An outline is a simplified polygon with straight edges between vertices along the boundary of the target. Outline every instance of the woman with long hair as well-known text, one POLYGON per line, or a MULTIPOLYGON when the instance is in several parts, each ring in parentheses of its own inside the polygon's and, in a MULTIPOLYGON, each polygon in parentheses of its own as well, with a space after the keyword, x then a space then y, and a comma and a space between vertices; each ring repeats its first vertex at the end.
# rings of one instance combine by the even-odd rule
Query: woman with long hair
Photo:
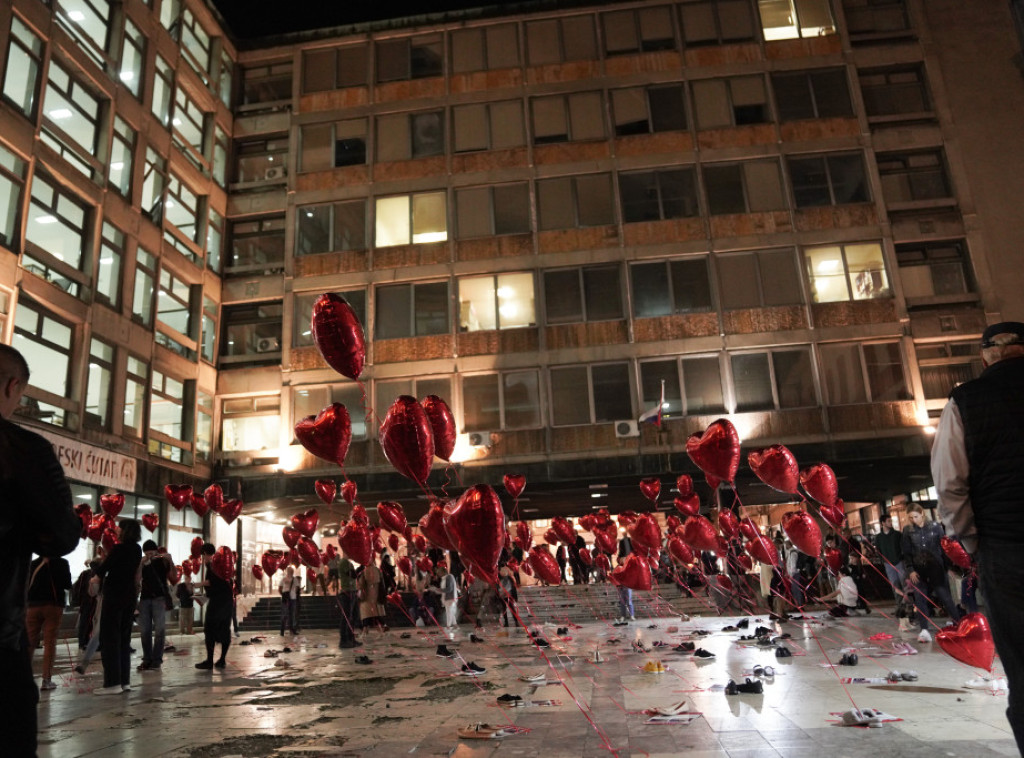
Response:
POLYGON ((130 639, 139 590, 139 569, 142 558, 140 522, 133 519, 121 519, 117 529, 118 542, 96 570, 103 583, 103 599, 100 624, 100 646, 104 675, 104 686, 93 691, 98 695, 107 695, 130 691, 130 639))

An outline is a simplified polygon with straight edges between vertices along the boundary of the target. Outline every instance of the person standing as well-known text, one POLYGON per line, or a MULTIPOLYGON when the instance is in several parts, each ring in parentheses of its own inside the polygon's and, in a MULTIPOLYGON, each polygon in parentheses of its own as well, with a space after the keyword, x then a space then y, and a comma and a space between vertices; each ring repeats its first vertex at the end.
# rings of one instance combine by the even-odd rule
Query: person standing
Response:
POLYGON ((294 566, 287 566, 286 573, 279 585, 279 591, 282 600, 281 611, 281 637, 285 636, 286 625, 293 635, 299 634, 297 625, 299 596, 301 592, 301 581, 295 574, 294 566))
POLYGON ((924 643, 931 642, 932 638, 928 629, 930 604, 941 603, 951 621, 959 621, 959 613, 952 599, 945 569, 941 542, 944 532, 940 524, 934 521, 927 521, 922 506, 913 503, 906 508, 911 522, 903 531, 902 546, 903 555, 909 562, 909 583, 914 589, 915 605, 920 631, 918 641, 924 643))
POLYGON ((1007 716, 1019 750, 1024 753, 1024 609, 1024 468, 1021 464, 1024 457, 1024 322, 1002 322, 988 327, 982 336, 981 357, 985 367, 980 377, 956 386, 943 410, 933 444, 931 466, 938 497, 938 511, 950 534, 960 537, 967 551, 975 556, 995 646, 1006 673, 1009 689, 1007 716))
POLYGON ((94 573, 93 563, 98 566, 98 562, 90 561, 75 582, 72 588, 71 604, 78 609, 78 618, 76 628, 79 650, 84 651, 87 646, 91 636, 93 615, 96 607, 96 598, 90 595, 88 590, 94 573))
POLYGON ((205 578, 200 585, 206 588, 207 603, 203 625, 207 658, 203 661, 194 665, 196 669, 209 670, 213 668, 224 669, 226 665, 226 656, 231 643, 231 623, 233 599, 232 582, 221 577, 213 570, 212 559, 216 552, 215 545, 206 542, 201 549, 202 560, 205 565, 205 578), (217 644, 221 644, 221 655, 214 663, 214 651, 217 644))
POLYGON ((385 624, 382 589, 382 575, 380 570, 372 561, 364 567, 358 578, 359 612, 363 630, 374 624, 385 632, 388 628, 385 624))
POLYGON ((66 591, 71 588, 70 566, 66 560, 60 557, 40 557, 32 561, 27 600, 26 624, 29 642, 30 660, 43 635, 43 662, 41 690, 54 690, 56 686, 52 679, 53 664, 56 653, 56 642, 66 598, 66 591))
POLYGON ((351 560, 345 555, 341 555, 337 563, 337 594, 339 606, 341 612, 339 648, 350 648, 355 647, 359 644, 354 633, 360 618, 359 614, 358 595, 355 574, 355 567, 351 560))
POLYGON ((143 555, 140 568, 141 583, 138 620, 140 631, 142 654, 142 661, 137 668, 138 671, 159 670, 162 664, 166 630, 166 613, 169 597, 167 582, 169 567, 166 557, 159 555, 156 543, 152 540, 147 540, 143 545, 143 555))
POLYGON ((874 538, 874 546, 882 557, 885 571, 888 580, 892 586, 895 598, 899 600, 902 596, 901 588, 906 578, 906 573, 903 562, 902 543, 901 534, 892 528, 892 520, 890 514, 881 518, 880 522, 881 530, 874 538))
POLYGON ((181 582, 177 585, 176 592, 176 596, 179 602, 179 633, 190 635, 194 633, 194 610, 193 587, 190 575, 183 575, 181 582))
POLYGON ((104 674, 103 687, 93 690, 96 695, 109 695, 130 691, 130 639, 139 590, 139 570, 142 558, 142 551, 139 545, 141 537, 141 524, 135 519, 122 519, 117 529, 118 542, 96 571, 103 583, 103 598, 100 622, 100 648, 104 674))

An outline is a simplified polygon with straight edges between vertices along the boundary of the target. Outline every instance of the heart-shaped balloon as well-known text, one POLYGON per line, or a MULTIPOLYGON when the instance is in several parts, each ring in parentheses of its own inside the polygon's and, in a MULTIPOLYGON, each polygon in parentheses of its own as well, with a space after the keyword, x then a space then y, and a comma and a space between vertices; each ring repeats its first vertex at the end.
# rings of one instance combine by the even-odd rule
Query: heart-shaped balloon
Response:
POLYGON ((734 585, 731 579, 726 574, 716 575, 716 581, 719 587, 728 592, 732 592, 734 589, 734 585))
POLYGON ((783 530, 796 548, 805 554, 816 558, 821 554, 822 542, 822 536, 821 531, 817 523, 811 515, 803 511, 784 513, 781 523, 783 530))
POLYGON ((503 484, 505 489, 514 499, 518 499, 525 488, 526 480, 525 476, 521 474, 505 474, 503 477, 503 484))
POLYGON ((649 514, 642 514, 628 531, 634 551, 646 559, 660 554, 662 537, 660 527, 656 520, 649 514))
POLYGON ((89 529, 92 523, 93 515, 90 504, 85 503, 81 503, 75 506, 74 510, 80 521, 81 525, 81 535, 83 539, 88 538, 89 529))
POLYGON ((363 526, 369 526, 369 518, 366 509, 360 504, 355 504, 352 508, 350 519, 354 522, 363 526))
POLYGON ((756 561, 778 567, 778 553, 772 540, 763 535, 758 534, 755 539, 748 541, 745 545, 746 550, 756 561))
POLYGON ((404 603, 400 592, 396 590, 386 596, 387 601, 400 607, 404 609, 404 603))
POLYGON ((677 510, 682 514, 686 516, 694 516, 699 514, 700 510, 700 499, 697 494, 693 493, 685 496, 679 496, 675 497, 673 502, 677 510))
POLYGON ((592 532, 597 523, 597 517, 593 514, 586 514, 578 518, 578 522, 582 530, 588 532, 592 532))
POLYGON ((717 534, 714 527, 708 519, 703 516, 698 515, 689 517, 683 525, 683 538, 686 543, 699 550, 715 551, 718 546, 717 534))
POLYGON ((328 561, 334 559, 338 554, 338 549, 336 545, 332 543, 326 545, 323 551, 323 555, 325 555, 328 561))
POLYGON ((212 557, 210 563, 212 571, 219 577, 225 581, 230 582, 234 579, 235 569, 235 555, 227 546, 221 546, 212 557))
POLYGON ((676 482, 676 489, 680 497, 687 497, 693 493, 693 481, 691 476, 683 474, 677 477, 676 482))
POLYGON ((300 533, 304 537, 311 538, 315 532, 319 522, 319 515, 318 510, 314 508, 292 516, 290 521, 292 528, 300 533))
POLYGON ((393 552, 397 553, 400 547, 400 539, 397 534, 392 533, 388 537, 388 546, 391 550, 393 552))
POLYGON ((379 441, 387 459, 399 473, 425 488, 434 456, 434 444, 431 424, 422 406, 411 396, 401 395, 394 402, 388 411, 379 431, 379 441))
POLYGON ((426 556, 421 556, 416 562, 416 567, 422 572, 426 573, 430 573, 433 569, 433 564, 430 558, 426 556))
POLYGON ((831 467, 824 463, 818 463, 800 471, 799 477, 800 483, 808 495, 821 505, 834 505, 838 497, 838 486, 836 477, 831 467))
POLYGON ((525 552, 531 547, 532 539, 532 530, 529 524, 525 521, 521 521, 516 524, 516 533, 522 548, 525 552))
POLYGON ((609 556, 601 551, 594 558, 594 565, 596 569, 607 574, 611 568, 609 556))
POLYGON ((695 556, 692 550, 683 540, 674 536, 668 539, 667 548, 670 555, 676 562, 685 565, 693 563, 695 556))
POLYGON ((973 560, 958 540, 944 536, 940 539, 942 550, 954 565, 966 570, 970 570, 973 566, 973 560))
POLYGON ((313 304, 311 324, 313 340, 327 364, 337 372, 353 380, 358 380, 365 362, 366 349, 363 328, 353 308, 343 297, 334 293, 324 293, 313 304))
POLYGON ((177 485, 173 484, 167 484, 164 489, 165 497, 170 505, 179 511, 191 503, 191 499, 193 494, 193 486, 186 484, 177 485))
POLYGON ((825 563, 833 573, 837 573, 842 563, 842 557, 840 551, 835 548, 827 548, 824 552, 825 563))
POLYGON ((121 512, 124 506, 125 498, 123 494, 119 493, 114 493, 110 494, 104 494, 100 496, 100 504, 102 511, 111 518, 116 518, 121 512))
POLYGON ((747 572, 752 572, 753 566, 752 558, 746 554, 741 554, 736 556, 736 562, 737 566, 747 572))
POLYGON ((314 483, 314 488, 316 493, 319 498, 325 505, 330 506, 334 503, 337 493, 337 485, 335 481, 331 479, 317 479, 314 483))
POLYGON ((318 547, 313 540, 304 536, 297 541, 296 548, 302 562, 309 567, 318 568, 321 563, 321 558, 318 547))
POLYGON ((358 489, 354 480, 346 480, 341 487, 341 493, 344 500, 349 506, 353 506, 357 497, 358 489))
POLYGON ((745 517, 739 521, 738 530, 743 537, 748 540, 755 540, 761 535, 761 531, 758 525, 749 517, 745 517))
POLYGON ((419 529, 430 542, 443 550, 451 550, 455 549, 449 538, 444 526, 444 510, 440 504, 433 503, 426 514, 418 521, 419 529))
POLYGON ((693 462, 705 473, 730 484, 734 482, 740 460, 740 443, 739 436, 733 424, 726 419, 718 419, 710 424, 703 433, 697 433, 689 437, 686 444, 687 453, 693 462))
POLYGON ((525 560, 521 565, 521 571, 526 575, 532 577, 534 576, 534 572, 532 566, 529 561, 529 556, 526 556, 525 560))
POLYGON ((427 416, 433 434, 434 448, 434 454, 439 458, 445 461, 450 461, 451 456, 454 451, 457 433, 455 419, 447 403, 441 398, 436 395, 429 395, 419 402, 427 416))
POLYGON ((454 545, 464 563, 472 568, 474 573, 488 583, 498 584, 497 567, 502 550, 506 531, 505 518, 499 497, 490 485, 477 484, 469 489, 444 509, 444 525, 450 540, 454 545))
POLYGON ((182 573, 180 567, 172 565, 168 569, 168 576, 167 574, 168 582, 172 585, 177 585, 181 581, 182 573))
POLYGON ((282 531, 283 540, 287 546, 291 549, 295 548, 299 540, 304 534, 293 527, 289 526, 285 526, 282 531))
POLYGON ((937 633, 936 642, 950 656, 970 666, 984 669, 991 672, 995 653, 995 647, 990 628, 986 617, 980 613, 969 613, 960 620, 955 629, 945 629, 937 633))
POLYGON ((286 564, 298 568, 301 566, 301 561, 300 557, 296 548, 291 548, 288 552, 286 556, 286 564))
POLYGON ((159 523, 159 516, 154 513, 147 513, 142 516, 140 520, 147 530, 153 533, 155 533, 159 523))
POLYGON ((585 549, 580 549, 578 552, 578 556, 580 563, 586 567, 592 566, 593 560, 592 554, 589 550, 585 549))
POLYGON ((222 488, 219 484, 214 483, 207 487, 203 494, 204 501, 208 509, 219 514, 224 504, 224 496, 222 488))
POLYGON ((191 508, 198 517, 202 518, 206 516, 210 509, 203 495, 199 494, 193 493, 191 497, 191 508))
POLYGON ((351 441, 351 421, 349 413, 342 403, 334 403, 324 408, 318 415, 305 417, 295 424, 294 432, 297 439, 308 452, 324 460, 343 466, 351 441))
POLYGON ((338 537, 339 546, 351 560, 363 566, 369 565, 373 557, 373 539, 371 531, 367 526, 350 521, 341 532, 338 537))
POLYGON ((545 546, 534 546, 531 550, 527 559, 528 564, 532 569, 535 576, 550 585, 558 585, 561 581, 561 577, 560 570, 554 557, 545 546))
POLYGON ((576 534, 572 522, 562 516, 557 516, 552 519, 552 529, 560 541, 564 542, 567 546, 571 546, 575 545, 576 534))
POLYGON ((598 530, 594 532, 595 544, 603 554, 612 554, 617 552, 617 541, 615 533, 610 533, 604 530, 598 530))
POLYGON ((560 542, 560 538, 553 528, 548 528, 550 529, 546 530, 543 536, 545 542, 553 546, 557 546, 560 542))
POLYGON ((252 574, 258 581, 262 581, 264 577, 264 570, 262 566, 258 564, 254 564, 251 568, 252 574))
POLYGON ((231 524, 240 514, 244 504, 241 499, 228 499, 223 504, 219 512, 220 516, 227 524, 231 524))
POLYGON ((832 527, 837 530, 841 529, 845 521, 845 509, 842 499, 838 499, 834 505, 820 505, 819 512, 823 519, 832 527))
POLYGON ((185 560, 180 567, 181 574, 190 579, 193 573, 190 560, 185 560))
POLYGON ((661 484, 660 479, 653 477, 649 477, 641 480, 639 485, 642 493, 651 502, 656 503, 661 491, 661 484))
POLYGON ((739 520, 734 511, 728 509, 724 509, 719 512, 717 522, 722 533, 727 539, 731 539, 735 537, 739 530, 739 520))
POLYGON ((190 543, 190 554, 192 559, 199 560, 200 558, 202 549, 205 543, 204 538, 196 536, 190 543))
POLYGON ((424 536, 420 534, 414 534, 411 542, 413 547, 417 553, 425 553, 427 548, 427 542, 424 536))
POLYGON ((721 558, 724 558, 728 556, 730 552, 730 544, 725 538, 720 535, 716 538, 717 545, 715 551, 716 555, 721 558))
POLYGON ((103 531, 100 537, 100 541, 105 551, 109 554, 119 542, 116 532, 108 528, 103 531))
POLYGON ((789 494, 797 494, 799 487, 799 467, 793 454, 785 445, 776 444, 771 446, 748 454, 748 464, 757 477, 771 488, 789 494))
POLYGON ((613 584, 638 591, 650 591, 652 584, 651 568, 647 561, 635 553, 631 553, 626 557, 625 562, 611 572, 610 577, 613 584))
POLYGON ((682 522, 677 516, 670 514, 666 516, 666 532, 670 533, 675 531, 675 529, 681 526, 682 522))
POLYGON ((617 516, 617 520, 620 527, 627 529, 637 520, 638 514, 631 510, 625 510, 617 516))
POLYGON ((401 556, 396 563, 398 569, 406 576, 412 576, 412 570, 413 568, 411 559, 407 556, 401 556))
POLYGON ((283 559, 283 554, 267 551, 261 557, 261 565, 268 576, 272 576, 276 572, 280 560, 283 559))
POLYGON ((405 531, 407 524, 407 518, 404 512, 404 508, 401 504, 389 501, 382 501, 377 503, 377 511, 381 526, 390 531, 401 535, 405 531))

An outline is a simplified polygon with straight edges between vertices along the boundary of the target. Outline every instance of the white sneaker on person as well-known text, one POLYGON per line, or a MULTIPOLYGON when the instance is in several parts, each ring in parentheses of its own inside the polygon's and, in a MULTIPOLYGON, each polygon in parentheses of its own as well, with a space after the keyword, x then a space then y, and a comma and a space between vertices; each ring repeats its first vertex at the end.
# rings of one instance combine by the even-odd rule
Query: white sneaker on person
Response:
POLYGON ((922 629, 916 640, 920 643, 928 643, 932 642, 932 637, 927 629, 922 629))
POLYGON ((100 687, 93 690, 93 695, 106 695, 121 694, 123 690, 120 685, 115 685, 108 687, 100 687))
POLYGON ((45 691, 52 690, 56 689, 56 685, 52 679, 47 678, 43 679, 40 685, 40 690, 45 691))

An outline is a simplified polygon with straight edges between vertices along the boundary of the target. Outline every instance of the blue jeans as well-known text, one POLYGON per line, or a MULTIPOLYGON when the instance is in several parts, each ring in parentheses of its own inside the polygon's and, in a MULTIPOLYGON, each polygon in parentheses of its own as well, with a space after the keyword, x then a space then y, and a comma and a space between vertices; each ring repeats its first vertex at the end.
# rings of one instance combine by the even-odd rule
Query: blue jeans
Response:
POLYGON ((933 571, 933 576, 928 577, 918 574, 920 581, 914 585, 914 601, 918 620, 921 630, 928 630, 931 605, 935 603, 941 604, 946 611, 950 620, 955 622, 959 620, 959 613, 953 600, 949 587, 949 583, 944 570, 933 571))
POLYGON ((803 578, 801 574, 797 573, 791 575, 790 580, 790 587, 794 604, 798 609, 804 605, 804 591, 803 578))
POLYGON ((139 601, 139 622, 143 664, 152 667, 158 667, 162 664, 162 660, 165 640, 166 606, 164 597, 144 598, 139 601))
POLYGON ((632 589, 619 585, 617 587, 619 608, 621 616, 627 618, 633 618, 635 614, 632 597, 632 589))
POLYGON ((894 596, 898 599, 902 590, 903 585, 906 579, 906 572, 902 561, 892 564, 885 560, 883 563, 887 579, 893 587, 894 596))
POLYGON ((980 584, 985 596, 988 618, 996 648, 1004 668, 1009 688, 1007 716, 1019 750, 1024 756, 1024 637, 1020 634, 1024 626, 1024 554, 1018 544, 984 542, 980 546, 977 554, 980 584))
POLYGON ((360 623, 358 595, 354 589, 349 591, 338 592, 337 599, 341 613, 340 626, 340 645, 346 647, 355 646, 355 630, 360 623))
POLYGON ((294 634, 298 634, 297 623, 297 609, 298 599, 292 599, 287 595, 282 597, 281 614, 281 636, 284 636, 286 627, 294 634))

